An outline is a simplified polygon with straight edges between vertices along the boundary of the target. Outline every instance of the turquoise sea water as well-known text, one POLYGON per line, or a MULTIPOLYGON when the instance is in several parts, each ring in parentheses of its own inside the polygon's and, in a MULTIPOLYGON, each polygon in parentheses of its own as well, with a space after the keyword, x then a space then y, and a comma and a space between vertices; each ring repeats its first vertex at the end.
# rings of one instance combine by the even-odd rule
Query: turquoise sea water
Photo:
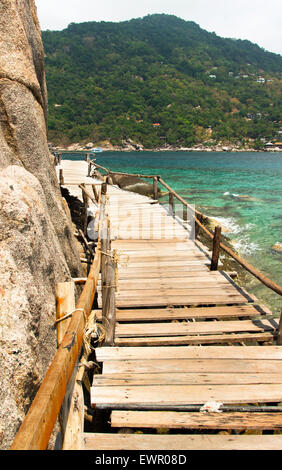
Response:
MULTIPOLYGON (((97 163, 114 170, 131 173, 160 174, 169 185, 188 201, 207 215, 217 219, 230 230, 227 235, 231 238, 238 252, 248 261, 280 285, 282 285, 282 251, 279 255, 272 250, 272 246, 277 242, 282 242, 282 153, 240 152, 131 152, 106 152, 97 156, 97 163), (243 198, 239 196, 249 196, 243 198)), ((263 288, 254 279, 247 288, 278 312, 282 306, 282 299, 267 288, 263 288)))

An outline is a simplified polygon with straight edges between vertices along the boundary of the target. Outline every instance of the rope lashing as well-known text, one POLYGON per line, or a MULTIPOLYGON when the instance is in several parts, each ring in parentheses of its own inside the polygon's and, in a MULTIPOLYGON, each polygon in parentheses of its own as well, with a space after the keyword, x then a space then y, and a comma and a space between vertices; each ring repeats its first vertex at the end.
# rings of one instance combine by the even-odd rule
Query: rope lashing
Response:
POLYGON ((84 315, 84 317, 85 323, 87 319, 86 318, 85 310, 82 308, 78 308, 74 310, 73 311, 68 313, 62 317, 56 320, 56 324, 60 322, 65 320, 70 317, 77 311, 82 311, 84 315))
POLYGON ((103 286, 103 288, 108 288, 113 287, 117 290, 115 291, 118 292, 118 264, 122 267, 126 267, 128 266, 129 256, 122 253, 117 250, 113 250, 113 252, 105 252, 100 249, 98 250, 104 255, 109 257, 113 260, 115 268, 115 285, 103 286), (121 261, 121 259, 122 255, 123 256, 127 257, 125 261, 121 261))

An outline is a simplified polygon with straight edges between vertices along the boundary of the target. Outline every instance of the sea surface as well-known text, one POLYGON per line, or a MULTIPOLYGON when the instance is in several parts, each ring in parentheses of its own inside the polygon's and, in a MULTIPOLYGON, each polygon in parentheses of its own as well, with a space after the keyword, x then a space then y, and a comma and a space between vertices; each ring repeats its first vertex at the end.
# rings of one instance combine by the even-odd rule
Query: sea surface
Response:
MULTIPOLYGON (((278 284, 282 286, 282 253, 276 253, 272 248, 274 244, 278 242, 282 243, 282 153, 240 152, 106 152, 96 155, 97 163, 116 171, 121 171, 130 173, 159 174, 176 191, 184 198, 198 209, 207 215, 218 220, 228 231, 227 236, 231 239, 238 252, 250 263, 278 284)), ((282 306, 282 298, 257 282, 252 276, 247 289, 253 293, 276 313, 280 313, 282 306)))

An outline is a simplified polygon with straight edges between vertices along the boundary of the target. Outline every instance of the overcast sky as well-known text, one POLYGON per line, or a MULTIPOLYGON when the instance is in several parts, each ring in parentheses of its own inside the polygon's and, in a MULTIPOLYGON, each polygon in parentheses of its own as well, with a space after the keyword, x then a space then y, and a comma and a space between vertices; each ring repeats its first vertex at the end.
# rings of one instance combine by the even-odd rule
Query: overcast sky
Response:
POLYGON ((185 20, 195 21, 204 29, 223 37, 247 39, 272 52, 282 54, 282 0, 99 0, 35 0, 37 7, 41 29, 60 30, 66 28, 69 23, 73 22, 77 23, 87 21, 112 21, 117 22, 145 16, 154 13, 164 13, 173 14, 185 20))

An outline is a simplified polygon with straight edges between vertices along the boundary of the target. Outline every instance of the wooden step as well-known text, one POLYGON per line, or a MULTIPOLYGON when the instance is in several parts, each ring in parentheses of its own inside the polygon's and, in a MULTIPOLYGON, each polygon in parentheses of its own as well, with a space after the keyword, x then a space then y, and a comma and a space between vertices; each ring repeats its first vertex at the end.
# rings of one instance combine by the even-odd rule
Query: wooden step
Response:
POLYGON ((101 347, 96 349, 96 356, 98 361, 102 362, 106 360, 118 361, 123 360, 148 360, 152 361, 157 359, 161 360, 168 359, 216 359, 221 360, 232 359, 265 360, 282 360, 282 350, 281 346, 250 346, 246 348, 242 347, 214 346, 210 346, 202 347, 193 346, 189 347, 151 347, 149 348, 135 347, 122 348, 118 347, 101 347))
MULTIPOLYGON (((262 315, 268 313, 268 311, 254 305, 239 305, 235 306, 209 307, 187 308, 169 308, 160 309, 156 308, 138 309, 134 309, 116 310, 116 321, 121 322, 157 321, 189 319, 219 319, 237 317, 241 318, 262 315)), ((101 321, 102 317, 101 310, 96 310, 95 312, 97 320, 101 321)))
MULTIPOLYGON (((201 359, 167 359, 143 360, 128 360, 124 359, 118 360, 105 360, 103 363, 103 373, 107 374, 118 373, 132 373, 137 372, 141 374, 145 373, 174 372, 186 373, 190 372, 213 373, 279 373, 282 369, 282 364, 281 360, 264 360, 263 358, 255 359, 247 359, 247 355, 245 359, 234 358, 224 359, 205 358, 201 359)), ((230 349, 248 349, 254 346, 239 347, 229 346, 230 349)), ((197 346, 198 350, 206 347, 211 348, 215 346, 197 346)), ((143 348, 145 354, 150 347, 143 348)), ((267 347, 262 346, 258 346, 262 350, 267 347)), ((119 349, 127 349, 125 346, 119 349)), ((190 349, 195 346, 189 346, 190 349)), ((219 346, 223 348, 226 346, 219 346)), ((161 346, 160 349, 165 346, 161 346)), ((183 346, 177 346, 180 348, 183 346)))
POLYGON ((166 435, 144 434, 120 434, 84 433, 83 437, 84 445, 84 450, 257 450, 281 450, 282 446, 282 435, 209 435, 200 434, 186 435, 166 435))
POLYGON ((143 405, 166 407, 164 406, 180 406, 190 404, 203 404, 210 401, 221 402, 225 404, 244 403, 257 403, 282 402, 282 384, 257 384, 239 385, 235 384, 229 385, 214 385, 210 384, 206 385, 173 385, 119 386, 111 387, 105 386, 91 387, 91 406, 98 408, 115 408, 122 405, 136 406, 137 408, 143 405))
POLYGON ((231 344, 235 343, 262 342, 272 342, 276 336, 274 332, 272 333, 248 333, 226 334, 208 335, 200 336, 201 335, 188 336, 155 337, 119 338, 121 337, 115 338, 114 342, 116 346, 124 346, 128 347, 133 346, 142 346, 146 347, 155 346, 167 346, 188 345, 221 344, 226 343, 231 344))
MULTIPOLYGON (((213 304, 218 305, 224 305, 229 304, 233 305, 238 304, 243 304, 247 302, 246 298, 240 295, 226 293, 225 295, 200 295, 182 296, 160 295, 154 297, 140 298, 116 299, 116 307, 121 308, 145 307, 156 306, 156 307, 194 305, 209 305, 213 304)), ((99 308, 101 308, 101 300, 98 303, 99 308)), ((254 300, 250 300, 251 303, 254 300)))
POLYGON ((135 372, 131 373, 95 374, 93 378, 93 387, 106 386, 112 387, 121 386, 169 385, 201 385, 199 384, 208 385, 230 385, 265 384, 282 384, 282 371, 279 373, 226 373, 182 372, 170 372, 142 373, 135 372))
POLYGON ((115 332, 116 337, 145 337, 167 336, 216 334, 242 332, 261 332, 270 331, 274 332, 278 327, 278 323, 273 320, 271 322, 268 320, 240 320, 238 321, 227 321, 189 322, 159 323, 142 323, 138 324, 134 323, 130 324, 117 324, 115 332))
POLYGON ((121 428, 155 428, 159 429, 163 428, 174 429, 216 429, 221 430, 225 429, 232 430, 282 430, 282 413, 278 412, 273 413, 259 412, 173 412, 167 411, 163 412, 153 411, 122 411, 114 410, 111 414, 111 426, 121 428))

